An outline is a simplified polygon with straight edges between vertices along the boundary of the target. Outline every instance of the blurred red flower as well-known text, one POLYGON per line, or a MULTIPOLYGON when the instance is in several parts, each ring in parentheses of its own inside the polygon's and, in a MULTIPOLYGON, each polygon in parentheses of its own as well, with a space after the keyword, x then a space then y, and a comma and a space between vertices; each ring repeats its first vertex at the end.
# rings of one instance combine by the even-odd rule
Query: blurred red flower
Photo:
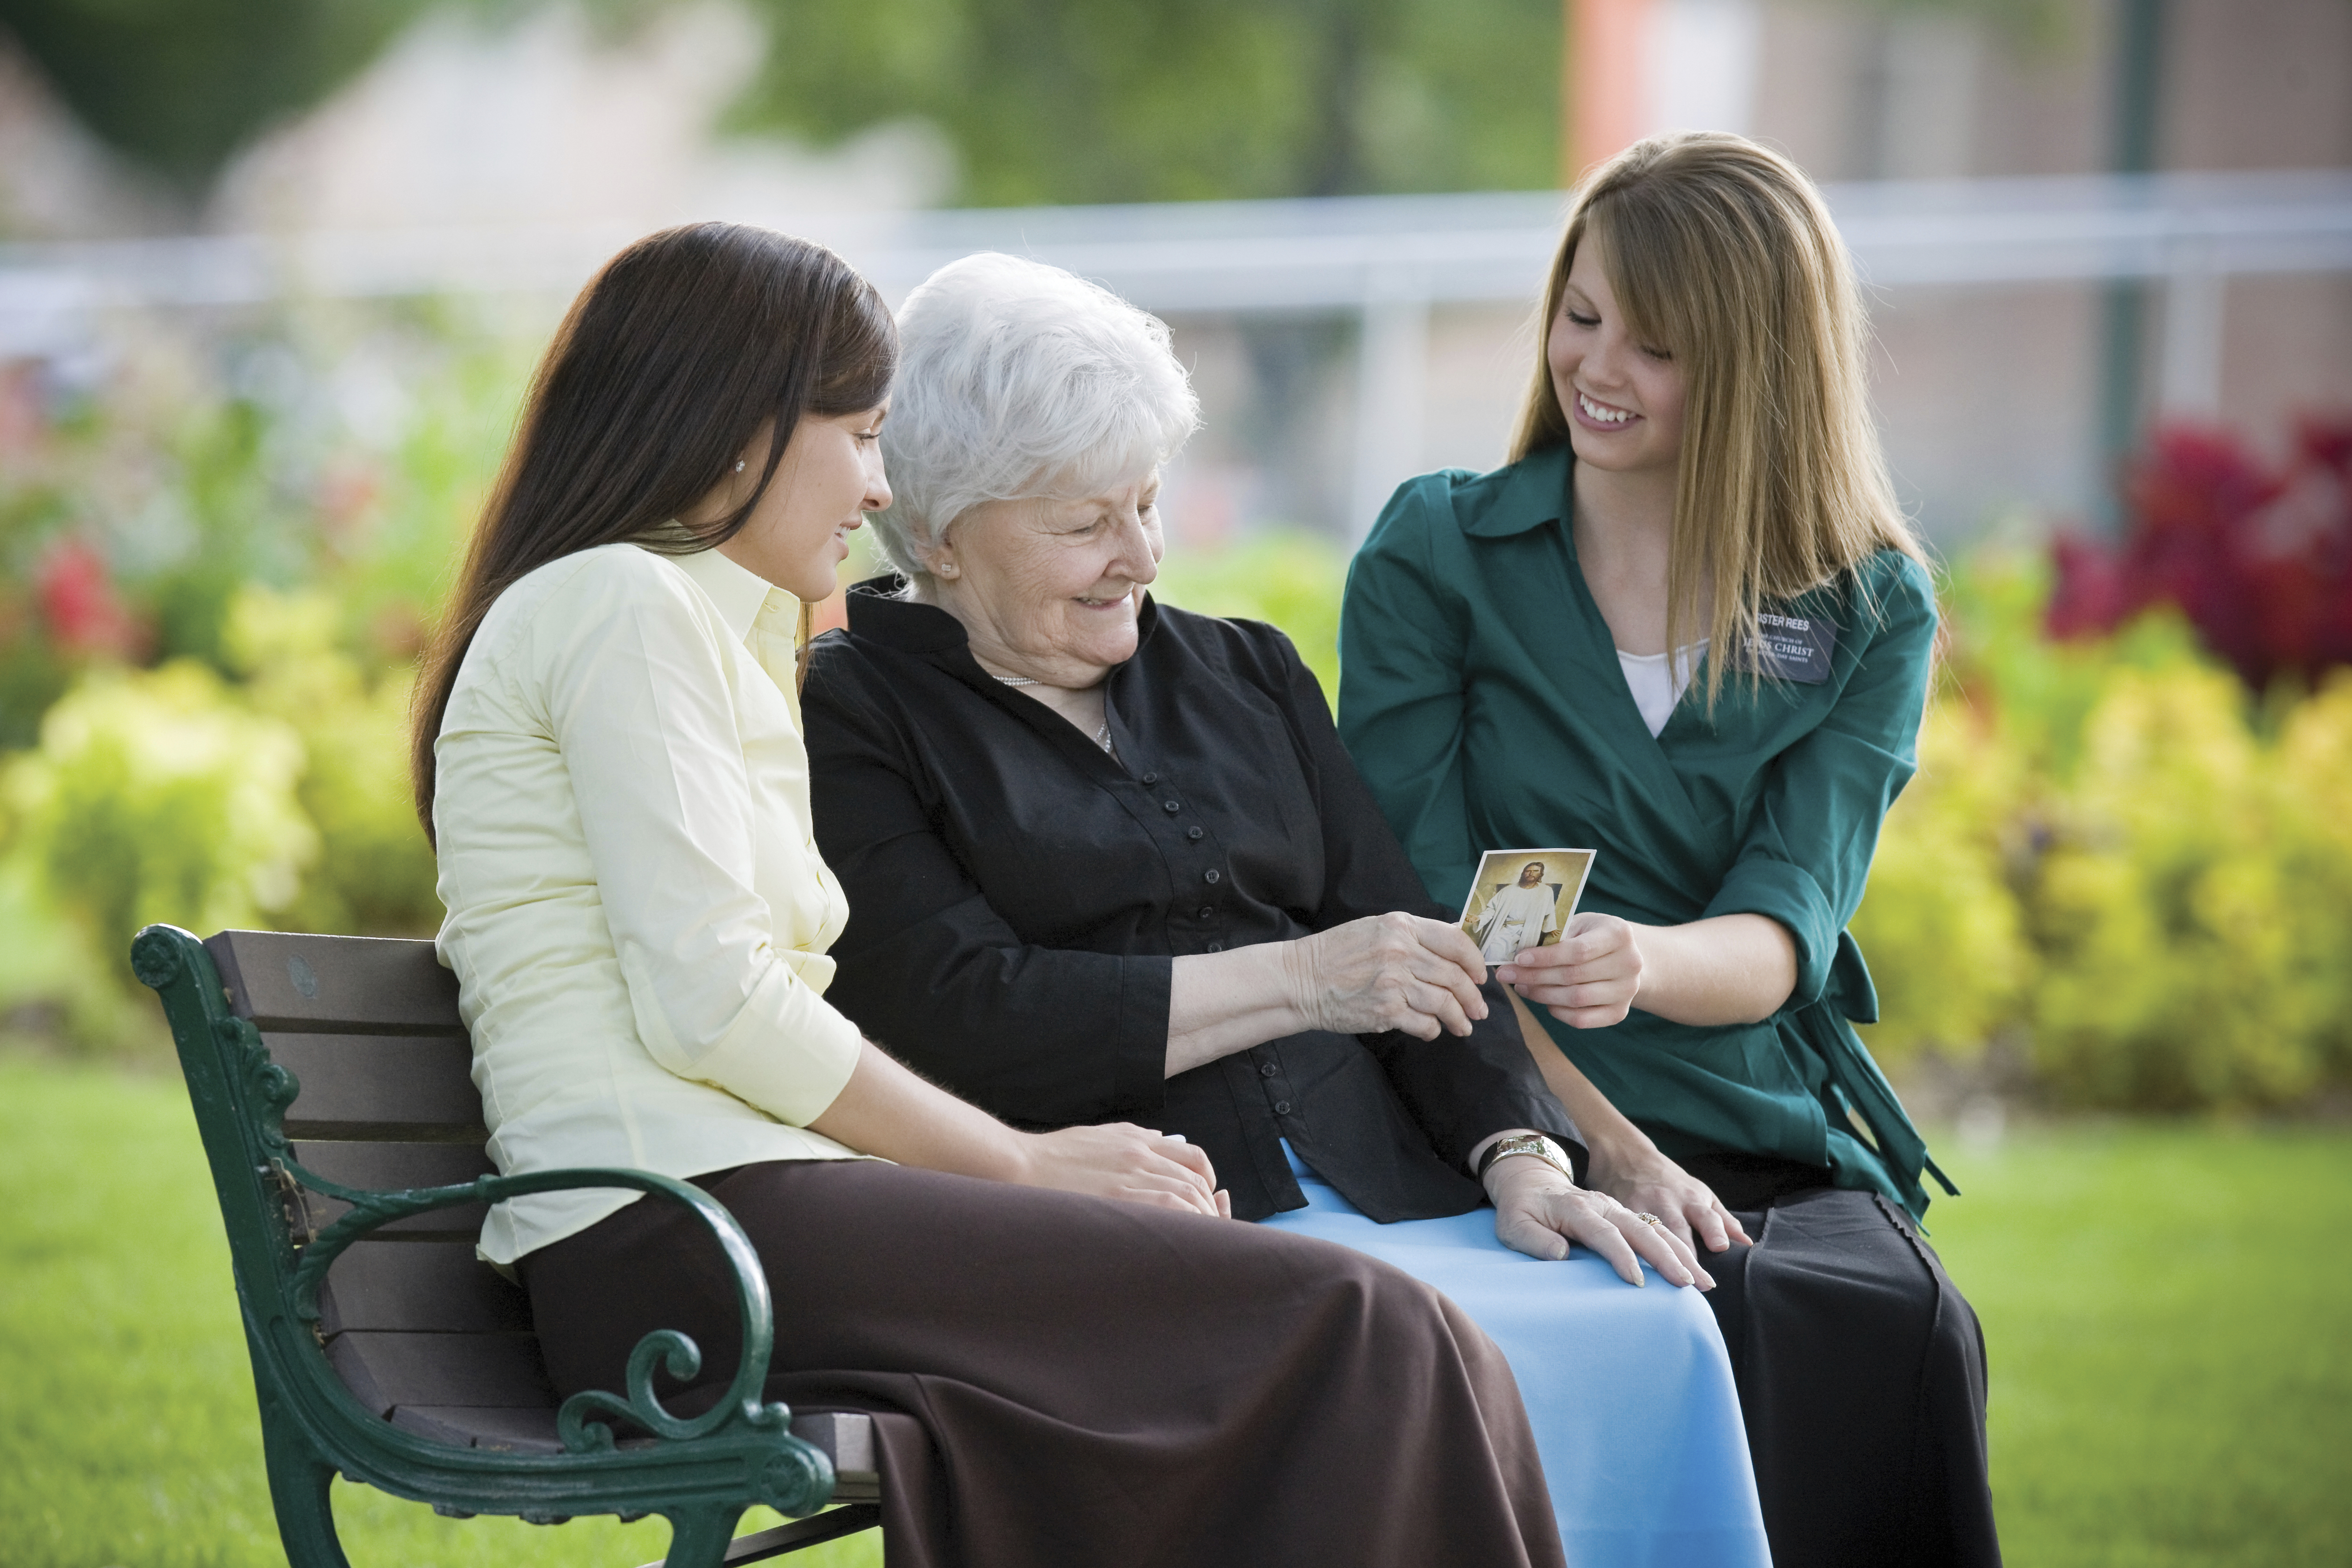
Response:
POLYGON ((2312 679, 2329 666, 2352 664, 2352 419, 2305 421, 2284 468, 2270 471, 2239 437, 2225 432, 2179 425, 2163 427, 2125 478, 2127 526, 2114 543, 2069 532, 2053 542, 2056 581, 2044 624, 2050 636, 2064 638, 2103 634, 2149 606, 2166 603, 2180 608, 2209 647, 2258 690, 2286 671, 2312 679))
POLYGON ((36 588, 44 624, 53 646, 68 654, 127 658, 135 658, 144 641, 142 629, 115 592, 103 558, 86 542, 69 540, 50 550, 36 575, 36 588))

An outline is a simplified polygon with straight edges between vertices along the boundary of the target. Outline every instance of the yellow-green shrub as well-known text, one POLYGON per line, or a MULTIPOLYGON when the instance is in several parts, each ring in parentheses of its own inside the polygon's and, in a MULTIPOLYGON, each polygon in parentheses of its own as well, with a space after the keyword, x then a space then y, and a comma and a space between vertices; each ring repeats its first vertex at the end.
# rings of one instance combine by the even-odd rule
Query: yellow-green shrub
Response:
POLYGON ((440 922, 434 857, 415 816, 407 773, 408 669, 395 667, 370 685, 358 663, 338 648, 336 637, 342 614, 336 601, 320 593, 284 595, 247 586, 230 605, 223 640, 227 660, 248 676, 245 696, 256 711, 278 718, 299 730, 307 753, 298 800, 321 842, 321 853, 282 917, 289 929, 385 935, 430 935, 440 922))
POLYGON ((1348 555, 1327 537, 1297 531, 1272 531, 1233 545, 1203 550, 1171 549, 1151 592, 1160 601, 1206 615, 1266 621, 1284 629, 1335 706, 1338 695, 1338 646, 1340 598, 1348 566, 1348 555))
POLYGON ((2328 1071, 2337 1076, 2352 1075, 2352 671, 2345 671, 2287 715, 2276 750, 2274 773, 2279 807, 2276 828, 2284 909, 2299 973, 2317 1015, 2314 1041, 2328 1071))
POLYGON ((439 921, 434 858, 414 816, 405 774, 408 675, 400 669, 371 682, 336 643, 341 608, 321 594, 282 595, 248 585, 231 596, 223 618, 221 650, 241 682, 189 659, 152 670, 91 670, 43 717, 38 745, 0 765, 0 799, 8 830, 0 869, 0 914, 17 926, 64 921, 68 939, 22 946, 28 955, 0 972, 0 1006, 43 1002, 64 1009, 69 1035, 100 1037, 125 1027, 121 1001, 102 993, 129 984, 127 944, 139 926, 162 920, 207 933, 232 925, 376 934, 430 934, 439 921))
POLYGON ((1871 873, 1869 890, 1852 927, 1866 955, 1881 1000, 1881 1021, 1862 1033, 1882 1061, 1899 1061, 1925 1047, 1958 1058, 1972 1056, 1997 1029, 2011 1021, 2035 974, 2036 958, 2025 939, 2021 912, 2003 874, 2029 784, 2018 752, 1995 742, 1987 720, 1964 702, 1952 699, 1930 709, 1920 739, 1920 771, 1889 814, 1871 873))
POLYGON ((318 835, 296 797, 305 748, 291 725, 250 709, 206 667, 179 660, 151 672, 100 671, 89 676, 44 716, 38 746, 9 763, 5 784, 15 819, 14 851, 24 856, 47 904, 75 922, 95 953, 126 972, 129 939, 144 923, 165 920, 204 931, 256 922, 291 905, 319 849, 318 835))
POLYGON ((2230 675, 2200 666, 2158 672, 2116 669, 2086 724, 2082 763, 2053 818, 2053 841, 2036 867, 2027 893, 2032 928, 2044 963, 2032 1014, 2037 1075, 2062 1099, 2088 1103, 2164 1107, 2282 1104, 2307 1093, 2322 1070, 2316 1039, 2325 1001, 2298 961, 2289 881, 2282 863, 2281 799, 2264 747, 2249 727, 2243 689, 2230 675))

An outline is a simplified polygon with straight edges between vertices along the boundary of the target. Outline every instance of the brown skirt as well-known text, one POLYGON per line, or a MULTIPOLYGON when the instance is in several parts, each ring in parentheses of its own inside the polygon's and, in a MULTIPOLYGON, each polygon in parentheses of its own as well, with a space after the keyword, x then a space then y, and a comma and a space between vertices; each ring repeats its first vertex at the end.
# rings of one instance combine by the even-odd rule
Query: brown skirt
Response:
MULTIPOLYGON (((800 1411, 861 1410, 877 1414, 887 1568, 1265 1563, 1559 1565, 1563 1557, 1528 1424, 1504 1357, 1445 1297, 1389 1266, 1339 1247, 1243 1224, 867 1162, 762 1163, 698 1179, 740 1221, 769 1272, 778 1330, 768 1394, 800 1411)), ((683 1329, 703 1350, 704 1384, 671 1403, 688 1411, 723 1388, 739 1354, 734 1293, 709 1235, 673 1205, 643 1200, 520 1262, 542 1344, 558 1389, 619 1388, 629 1350, 653 1328, 683 1329)))

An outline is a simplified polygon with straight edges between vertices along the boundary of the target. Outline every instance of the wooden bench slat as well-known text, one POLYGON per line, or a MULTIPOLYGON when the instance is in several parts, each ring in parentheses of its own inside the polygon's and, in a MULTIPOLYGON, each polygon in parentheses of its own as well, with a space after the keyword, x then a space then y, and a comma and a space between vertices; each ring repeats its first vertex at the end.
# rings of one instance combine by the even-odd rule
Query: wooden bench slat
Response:
MULTIPOLYGON (((485 1148, 478 1144, 378 1142, 295 1142, 290 1147, 296 1160, 317 1174, 344 1185, 376 1191, 437 1186, 466 1183, 495 1170, 485 1148)), ((391 1222, 373 1234, 383 1237, 434 1237, 471 1238, 478 1236, 488 1210, 485 1205, 468 1203, 391 1222)), ((313 1227, 321 1228, 348 1211, 349 1205, 316 1193, 304 1194, 313 1227)))
POLYGON ((381 1190, 435 1186, 469 1181, 495 1170, 483 1144, 373 1141, 297 1141, 290 1146, 296 1159, 316 1173, 345 1185, 381 1190))
POLYGON ((266 1030, 404 1035, 463 1035, 455 975, 439 964, 431 943, 425 941, 228 931, 206 941, 236 1013, 266 1030))
MULTIPOLYGON (((554 1408, 536 1406, 515 1408, 400 1405, 388 1417, 396 1425, 444 1442, 486 1449, 541 1453, 562 1452, 554 1408)), ((820 1413, 794 1416, 792 1433, 826 1453, 835 1468, 837 1485, 832 1501, 836 1504, 877 1501, 879 1493, 872 1417, 863 1413, 820 1413)), ((624 1447, 643 1446, 645 1438, 622 1438, 624 1447)))
POLYGON ((263 1033, 273 1060, 296 1073, 301 1090, 285 1116, 286 1131, 296 1138, 386 1139, 485 1139, 479 1098, 470 1077, 471 1047, 464 1037, 326 1034, 280 1031, 263 1033))
MULTIPOLYGON (((791 1426, 794 1435, 824 1451, 845 1484, 854 1477, 870 1483, 878 1468, 872 1415, 859 1412, 818 1412, 796 1415, 791 1426)), ((835 1501, 851 1501, 862 1500, 836 1495, 835 1501)))
POLYGON ((457 1334, 352 1331, 337 1335, 326 1345, 330 1359, 352 1392, 382 1415, 402 1405, 489 1408, 554 1408, 557 1400, 543 1366, 536 1338, 530 1333, 457 1334))
POLYGON ((357 1330, 454 1332, 529 1331, 532 1326, 527 1293, 476 1258, 474 1238, 469 1233, 460 1240, 383 1244, 362 1241, 346 1251, 331 1265, 321 1298, 321 1332, 330 1335, 357 1330))
POLYGON ((553 1407, 486 1408, 450 1406, 404 1405, 395 1407, 389 1417, 394 1425, 446 1443, 493 1450, 551 1454, 562 1452, 553 1407))

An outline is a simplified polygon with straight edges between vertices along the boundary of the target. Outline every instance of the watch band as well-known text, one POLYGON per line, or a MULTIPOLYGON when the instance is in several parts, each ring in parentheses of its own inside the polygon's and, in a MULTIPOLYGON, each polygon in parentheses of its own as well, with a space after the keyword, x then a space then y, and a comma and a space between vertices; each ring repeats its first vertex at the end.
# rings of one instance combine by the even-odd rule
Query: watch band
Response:
POLYGON ((1572 1183, 1576 1180, 1573 1170, 1564 1152, 1548 1136, 1536 1133, 1520 1133, 1499 1139, 1487 1149, 1478 1163, 1477 1177, 1483 1185, 1485 1176, 1495 1163, 1503 1158, 1517 1155, 1538 1158, 1553 1167, 1572 1183))

